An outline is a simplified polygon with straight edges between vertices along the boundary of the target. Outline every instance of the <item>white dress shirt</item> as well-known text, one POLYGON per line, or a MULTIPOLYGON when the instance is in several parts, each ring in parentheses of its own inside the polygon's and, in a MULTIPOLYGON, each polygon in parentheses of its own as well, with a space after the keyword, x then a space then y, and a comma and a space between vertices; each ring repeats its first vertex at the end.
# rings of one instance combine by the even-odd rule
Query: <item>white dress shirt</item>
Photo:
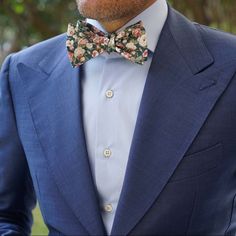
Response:
MULTIPOLYGON (((155 49, 162 29, 167 18, 168 10, 166 0, 157 0, 156 2, 126 24, 121 30, 128 26, 136 23, 141 20, 144 24, 147 34, 149 54, 147 62, 143 65, 135 64, 125 59, 117 53, 105 53, 85 63, 84 68, 84 75, 82 79, 83 122, 89 159, 94 180, 100 200, 101 214, 108 234, 110 234, 124 179, 131 144, 141 99, 146 79, 152 59, 152 55, 155 49)), ((90 19, 86 21, 103 31, 105 31, 97 21, 90 19)))

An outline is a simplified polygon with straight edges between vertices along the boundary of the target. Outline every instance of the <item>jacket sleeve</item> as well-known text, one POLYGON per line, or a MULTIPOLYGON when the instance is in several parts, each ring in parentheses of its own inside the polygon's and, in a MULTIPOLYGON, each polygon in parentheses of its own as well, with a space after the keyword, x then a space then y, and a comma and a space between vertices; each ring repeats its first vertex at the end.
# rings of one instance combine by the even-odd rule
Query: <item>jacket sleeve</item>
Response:
POLYGON ((33 218, 32 217, 32 210, 36 204, 36 199, 31 177, 29 171, 23 148, 21 144, 19 136, 18 137, 16 122, 11 94, 9 83, 9 70, 11 63, 11 55, 9 55, 3 64, 0 74, 0 234, 1 236, 10 235, 10 236, 17 235, 29 235, 31 230, 33 218))

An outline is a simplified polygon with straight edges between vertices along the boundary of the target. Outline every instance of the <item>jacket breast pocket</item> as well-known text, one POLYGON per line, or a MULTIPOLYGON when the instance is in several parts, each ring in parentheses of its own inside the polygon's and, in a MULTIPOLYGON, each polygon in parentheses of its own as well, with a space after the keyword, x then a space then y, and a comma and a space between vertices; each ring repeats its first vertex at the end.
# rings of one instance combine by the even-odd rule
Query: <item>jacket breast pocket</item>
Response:
POLYGON ((182 180, 199 176, 206 173, 207 172, 216 168, 217 167, 222 156, 223 146, 220 142, 212 146, 208 147, 203 150, 187 155, 184 156, 179 164, 176 169, 169 182, 174 182, 182 180))

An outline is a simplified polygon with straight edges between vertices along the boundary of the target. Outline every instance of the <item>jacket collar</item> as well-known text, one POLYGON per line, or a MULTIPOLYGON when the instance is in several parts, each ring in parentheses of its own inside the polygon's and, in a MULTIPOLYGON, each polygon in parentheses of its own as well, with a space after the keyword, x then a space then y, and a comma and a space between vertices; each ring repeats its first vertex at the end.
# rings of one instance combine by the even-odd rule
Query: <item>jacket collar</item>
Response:
POLYGON ((200 33, 197 28, 198 28, 197 24, 193 23, 173 9, 169 7, 170 8, 168 19, 166 23, 164 31, 168 28, 181 54, 190 68, 193 74, 196 74, 205 69, 213 63, 214 59, 208 50, 204 42, 200 33))

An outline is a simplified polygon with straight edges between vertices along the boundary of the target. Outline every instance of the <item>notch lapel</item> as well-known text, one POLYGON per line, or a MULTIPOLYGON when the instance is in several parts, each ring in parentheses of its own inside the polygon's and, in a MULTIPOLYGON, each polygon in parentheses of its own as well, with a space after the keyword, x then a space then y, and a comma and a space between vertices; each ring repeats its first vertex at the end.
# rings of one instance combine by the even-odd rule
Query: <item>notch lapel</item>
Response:
POLYGON ((64 43, 60 47, 56 47, 54 52, 55 56, 50 55, 40 63, 43 71, 37 71, 25 64, 19 63, 18 68, 20 75, 24 83, 28 98, 34 124, 38 136, 52 175, 58 188, 69 206, 84 227, 90 235, 105 235, 105 230, 100 213, 97 193, 92 178, 86 147, 82 118, 81 87, 80 83, 81 77, 78 68, 73 69, 69 63, 66 51, 62 48, 65 48, 64 43))
POLYGON ((161 193, 163 189, 187 150, 196 136, 217 100, 225 89, 233 74, 233 67, 228 69, 228 74, 220 72, 220 68, 208 70, 206 69, 213 63, 213 59, 204 44, 199 33, 193 25, 182 16, 175 12, 173 9, 169 8, 169 14, 156 49, 146 82, 141 102, 130 151, 125 177, 112 229, 111 235, 126 235, 130 233, 135 226, 142 218, 161 193))

